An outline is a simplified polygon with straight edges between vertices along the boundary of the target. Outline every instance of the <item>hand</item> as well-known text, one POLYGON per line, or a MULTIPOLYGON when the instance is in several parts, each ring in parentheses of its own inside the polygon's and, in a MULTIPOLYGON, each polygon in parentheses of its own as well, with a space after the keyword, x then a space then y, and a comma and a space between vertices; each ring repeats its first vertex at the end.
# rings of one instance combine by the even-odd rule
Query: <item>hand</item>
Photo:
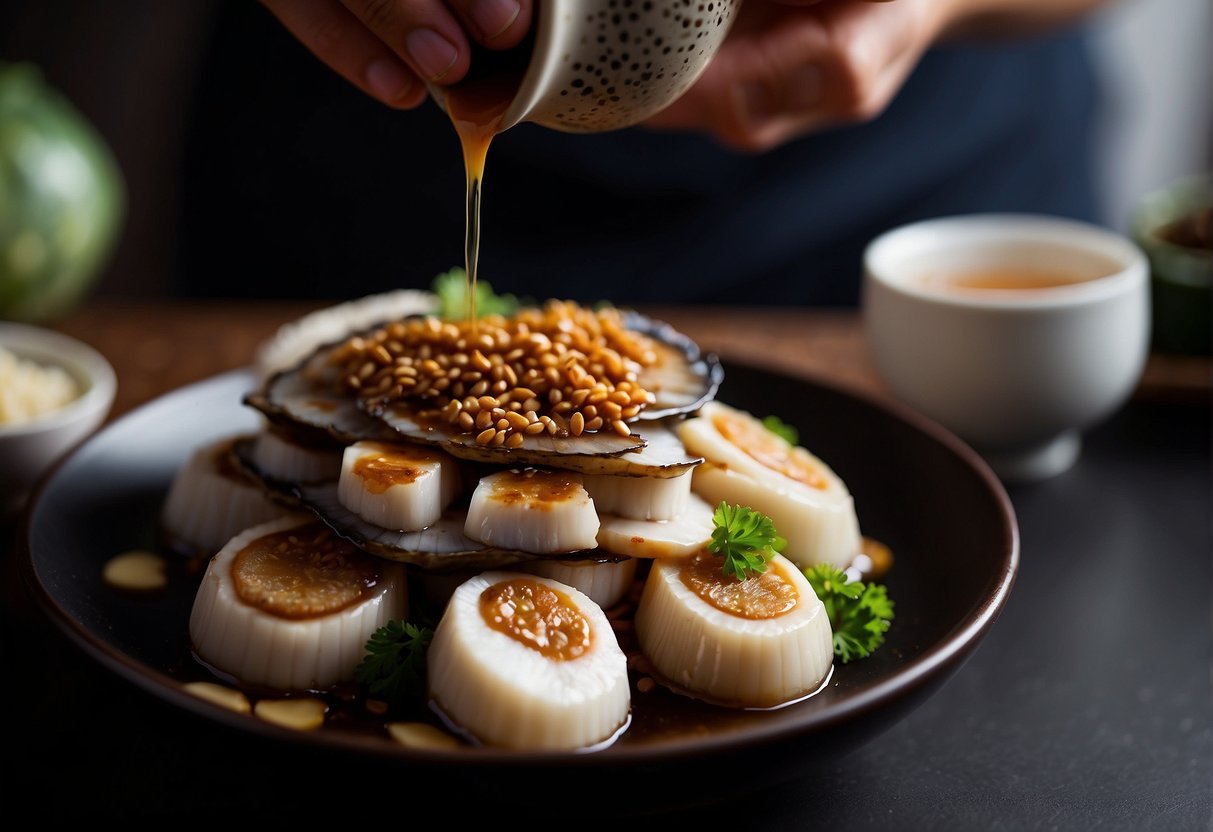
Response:
POLYGON ((744 151, 765 151, 797 137, 828 126, 872 119, 889 104, 925 51, 948 26, 947 10, 955 4, 938 0, 783 0, 779 2, 744 1, 733 27, 708 68, 685 95, 645 123, 652 128, 704 131, 728 146, 744 151))
POLYGON ((324 63, 367 94, 394 108, 413 109, 427 98, 427 83, 453 84, 463 78, 468 69, 470 57, 469 33, 476 43, 490 49, 505 49, 519 44, 531 25, 532 0, 261 0, 283 25, 324 63))

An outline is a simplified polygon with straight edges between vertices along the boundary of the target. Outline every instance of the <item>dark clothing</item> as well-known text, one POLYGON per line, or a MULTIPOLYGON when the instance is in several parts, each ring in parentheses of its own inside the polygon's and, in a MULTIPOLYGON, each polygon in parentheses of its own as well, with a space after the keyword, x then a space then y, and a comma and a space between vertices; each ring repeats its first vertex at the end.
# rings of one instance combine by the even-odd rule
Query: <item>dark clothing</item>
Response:
MULTIPOLYGON (((818 133, 760 156, 731 152, 700 136, 632 129, 577 136, 523 124, 499 136, 489 150, 484 187, 480 276, 498 291, 584 301, 852 305, 858 301, 862 247, 889 227, 924 217, 984 211, 1043 212, 1095 221, 1092 136, 1097 90, 1081 31, 1003 45, 948 46, 927 55, 888 110, 870 123, 818 133)), ((426 287, 437 273, 463 264, 464 176, 456 135, 445 115, 432 102, 410 112, 394 111, 366 97, 315 59, 261 8, 241 2, 217 29, 186 156, 180 294, 195 296, 278 296, 339 299, 404 287, 426 287)))

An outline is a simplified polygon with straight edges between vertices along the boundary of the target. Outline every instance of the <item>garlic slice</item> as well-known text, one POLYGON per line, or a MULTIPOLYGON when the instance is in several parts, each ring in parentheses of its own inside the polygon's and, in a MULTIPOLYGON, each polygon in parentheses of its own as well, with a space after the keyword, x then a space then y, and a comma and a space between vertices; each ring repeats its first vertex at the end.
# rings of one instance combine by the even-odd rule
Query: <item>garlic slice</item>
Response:
POLYGON ((831 671, 833 658, 832 633, 827 613, 800 568, 779 554, 769 560, 767 572, 740 581, 724 574, 719 559, 707 554, 687 559, 654 561, 635 615, 635 632, 642 651, 655 667, 659 680, 676 690, 723 705, 738 707, 770 708, 798 700, 818 690, 831 671))
POLYGON ((626 658, 602 609, 576 588, 548 578, 517 572, 492 571, 472 577, 456 589, 436 629, 428 654, 428 687, 436 707, 456 727, 483 744, 521 749, 570 750, 599 746, 611 740, 626 727, 630 714, 630 693, 626 658))

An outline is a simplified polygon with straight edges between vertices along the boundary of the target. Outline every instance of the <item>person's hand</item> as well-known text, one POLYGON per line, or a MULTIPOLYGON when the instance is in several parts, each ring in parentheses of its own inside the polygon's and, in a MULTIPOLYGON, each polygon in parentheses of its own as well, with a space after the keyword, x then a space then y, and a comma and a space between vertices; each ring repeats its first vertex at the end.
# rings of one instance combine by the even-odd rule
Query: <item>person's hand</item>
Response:
POLYGON ((729 35, 701 77, 680 99, 644 123, 649 127, 704 132, 728 146, 744 151, 764 151, 823 127, 872 119, 889 104, 925 51, 948 26, 948 9, 956 4, 939 0, 745 0, 729 35))
POLYGON ((367 94, 392 107, 406 109, 418 106, 427 96, 427 83, 452 84, 463 78, 469 68, 470 39, 489 49, 505 49, 519 44, 531 25, 532 0, 261 0, 280 22, 324 63, 367 94))

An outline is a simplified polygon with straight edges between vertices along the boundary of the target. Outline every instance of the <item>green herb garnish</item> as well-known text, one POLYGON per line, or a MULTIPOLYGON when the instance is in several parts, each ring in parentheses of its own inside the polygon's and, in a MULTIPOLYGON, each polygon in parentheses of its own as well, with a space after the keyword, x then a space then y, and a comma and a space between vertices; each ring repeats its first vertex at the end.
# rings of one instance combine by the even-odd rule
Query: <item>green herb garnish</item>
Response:
POLYGON ((829 564, 822 564, 804 569, 805 575, 825 607, 833 630, 833 646, 835 655, 845 664, 853 660, 867 657, 884 642, 885 634, 894 616, 894 602, 888 598, 885 585, 849 580, 845 572, 829 564))
POLYGON ((391 704, 403 704, 424 694, 425 688, 427 651, 434 634, 432 629, 393 619, 372 634, 366 644, 367 653, 355 670, 355 681, 365 686, 370 695, 383 699, 391 704))
MULTIPOLYGON (((466 271, 462 268, 454 268, 434 278, 431 287, 439 302, 439 316, 447 320, 463 320, 467 318, 469 310, 468 299, 468 285, 466 271)), ((517 311, 523 304, 518 298, 511 294, 498 295, 494 293, 489 283, 478 279, 474 291, 476 317, 496 315, 508 316, 517 311)))
POLYGON ((713 516, 714 528, 708 546, 709 550, 724 559, 723 572, 741 581, 753 574, 766 572, 767 561, 786 546, 786 541, 777 535, 773 522, 766 516, 746 506, 731 506, 722 501, 715 510, 713 516))
POLYGON ((795 427, 784 422, 777 416, 773 415, 769 415, 762 419, 763 426, 770 432, 782 438, 792 445, 797 445, 799 441, 798 432, 795 427))

